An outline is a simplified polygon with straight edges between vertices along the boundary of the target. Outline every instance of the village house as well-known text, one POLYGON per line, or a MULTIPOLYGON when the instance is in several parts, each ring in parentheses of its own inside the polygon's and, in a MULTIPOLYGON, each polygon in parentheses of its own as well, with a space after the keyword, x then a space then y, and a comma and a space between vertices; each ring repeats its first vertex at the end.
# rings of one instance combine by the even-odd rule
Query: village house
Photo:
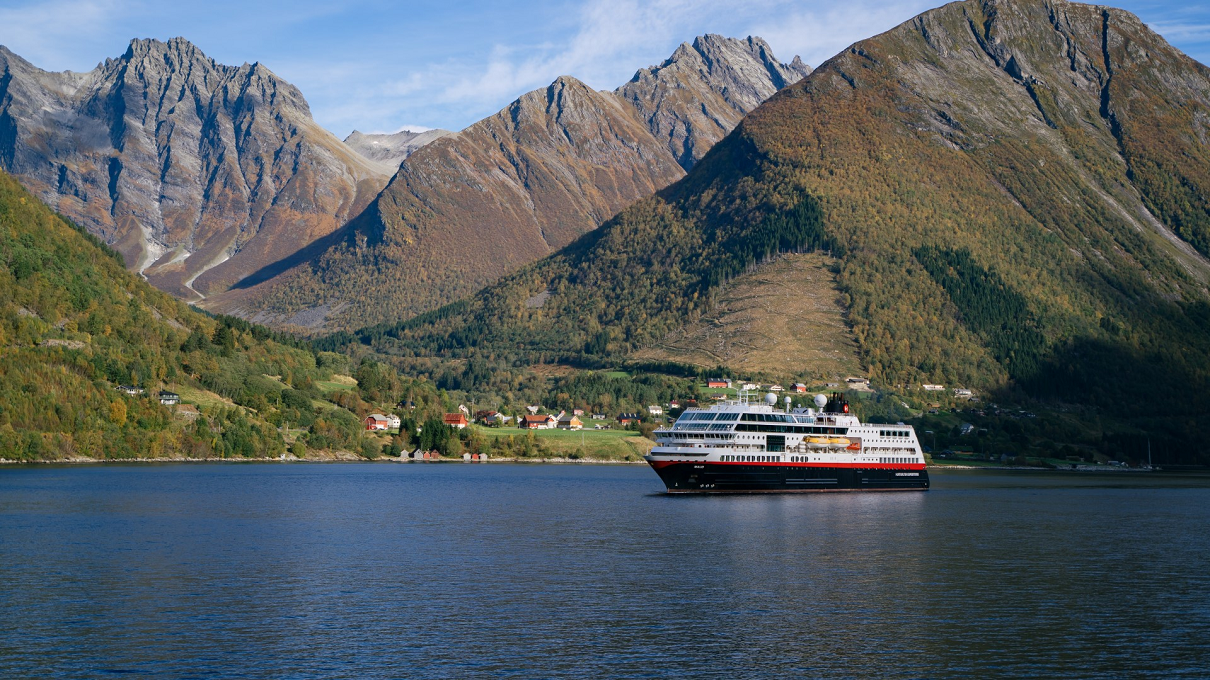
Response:
POLYGON ((868 379, 859 377, 848 377, 846 380, 847 386, 852 389, 863 390, 869 389, 869 383, 868 379))
POLYGON ((386 431, 389 427, 388 421, 386 416, 381 414, 369 414, 364 421, 366 431, 386 431))
POLYGON ((970 399, 973 395, 971 389, 961 388, 953 388, 953 394, 955 398, 964 399, 970 399))
POLYGON ((617 418, 618 422, 624 426, 633 423, 641 422, 640 414, 636 413, 622 413, 617 418))
POLYGON ((732 381, 729 379, 718 379, 712 378, 707 381, 707 388, 732 388, 732 381))
POLYGON ((158 394, 159 401, 162 405, 171 406, 178 404, 180 399, 178 394, 168 391, 160 391, 158 394))
POLYGON ((969 435, 974 432, 975 428, 973 424, 967 423, 962 423, 960 427, 960 434, 964 436, 969 435))
POLYGON ((387 414, 386 417, 389 429, 393 429, 398 430, 401 426, 401 418, 396 415, 392 414, 387 414))
POLYGON ((572 412, 574 416, 582 416, 585 414, 584 410, 579 408, 575 408, 572 412))
POLYGON ((936 384, 922 384, 923 389, 926 391, 935 391, 937 392, 944 391, 944 385, 936 384))
POLYGON ((657 405, 649 405, 647 408, 649 414, 655 416, 662 415, 664 411, 663 408, 657 405))
POLYGON ((780 384, 774 384, 769 387, 770 392, 781 392, 785 390, 780 384))
POLYGON ((552 415, 525 415, 522 425, 526 429, 552 429, 557 425, 557 420, 552 415))
POLYGON ((144 389, 136 386, 128 385, 120 385, 115 389, 130 396, 137 396, 144 393, 144 389))
POLYGON ((576 415, 563 415, 557 422, 558 429, 571 430, 579 430, 583 428, 583 423, 576 415))
POLYGON ((742 385, 742 390, 756 390, 760 388, 760 384, 751 382, 747 382, 742 385))
POLYGON ((463 429, 469 425, 469 424, 466 414, 460 412, 456 413, 447 413, 443 415, 443 422, 448 426, 458 429, 463 429))
POLYGON ((490 426, 502 426, 511 420, 511 416, 507 416, 497 411, 487 411, 478 419, 484 424, 490 426))
POLYGON ((797 382, 792 384, 791 389, 794 393, 805 394, 807 391, 807 385, 801 382, 797 382))
POLYGON ((606 414, 595 413, 590 416, 594 420, 606 420, 607 418, 606 414))

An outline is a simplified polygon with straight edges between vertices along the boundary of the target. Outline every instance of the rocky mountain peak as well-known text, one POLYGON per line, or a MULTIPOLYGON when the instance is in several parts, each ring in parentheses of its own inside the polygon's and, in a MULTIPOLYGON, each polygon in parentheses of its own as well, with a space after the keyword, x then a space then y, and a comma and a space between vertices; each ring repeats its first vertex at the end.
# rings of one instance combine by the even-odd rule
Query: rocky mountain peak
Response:
POLYGON ((660 65, 638 70, 630 81, 614 92, 638 109, 654 135, 664 141, 681 166, 687 170, 715 143, 734 127, 742 117, 778 90, 801 79, 811 70, 799 60, 784 65, 775 58, 769 45, 757 36, 738 40, 708 33, 678 47, 671 57, 660 65))
POLYGON ((0 53, 8 78, 0 79, 0 165, 46 202, 112 244, 155 285, 186 299, 199 299, 333 231, 364 206, 385 183, 387 172, 352 151, 313 122, 303 93, 259 63, 230 66, 217 63, 185 38, 131 40, 125 53, 84 74, 48 73, 0 53))

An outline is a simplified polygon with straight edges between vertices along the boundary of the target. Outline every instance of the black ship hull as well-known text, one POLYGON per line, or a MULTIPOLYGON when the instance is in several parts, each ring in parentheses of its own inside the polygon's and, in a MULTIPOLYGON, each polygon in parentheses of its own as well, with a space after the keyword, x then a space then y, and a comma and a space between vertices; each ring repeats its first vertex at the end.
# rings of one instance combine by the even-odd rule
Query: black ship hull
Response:
POLYGON ((929 488, 928 472, 921 466, 905 466, 901 469, 860 467, 832 467, 786 464, 649 461, 664 483, 669 493, 730 493, 864 491, 923 491, 929 488))

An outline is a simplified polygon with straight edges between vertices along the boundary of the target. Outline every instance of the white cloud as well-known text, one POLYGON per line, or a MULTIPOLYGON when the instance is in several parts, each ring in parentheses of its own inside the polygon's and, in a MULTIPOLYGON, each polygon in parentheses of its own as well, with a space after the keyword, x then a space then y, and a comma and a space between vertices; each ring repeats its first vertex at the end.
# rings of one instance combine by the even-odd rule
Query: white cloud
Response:
POLYGON ((828 6, 819 10, 801 6, 774 21, 764 20, 751 25, 750 33, 765 38, 779 58, 788 60, 797 54, 812 67, 817 67, 854 43, 886 31, 932 7, 934 3, 917 1, 885 3, 873 2, 853 2, 828 6))
POLYGON ((1169 41, 1190 42, 1199 42, 1210 41, 1210 24, 1204 23, 1189 23, 1174 21, 1149 22, 1149 27, 1169 41))
POLYGON ((18 6, 0 7, 0 41, 16 53, 43 69, 52 70, 81 69, 83 65, 72 51, 83 41, 92 42, 107 38, 107 29, 113 17, 123 12, 120 0, 53 0, 49 2, 30 2, 18 6))

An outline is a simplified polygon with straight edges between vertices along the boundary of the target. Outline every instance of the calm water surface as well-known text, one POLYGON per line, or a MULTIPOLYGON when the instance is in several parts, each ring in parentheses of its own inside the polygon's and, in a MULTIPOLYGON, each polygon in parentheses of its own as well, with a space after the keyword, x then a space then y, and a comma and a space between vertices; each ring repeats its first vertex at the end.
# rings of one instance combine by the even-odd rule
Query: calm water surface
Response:
POLYGON ((0 467, 0 677, 94 677, 121 674, 172 677, 956 677, 1210 677, 1210 477, 938 472, 928 493, 667 497, 653 472, 643 467, 420 464, 0 467))

